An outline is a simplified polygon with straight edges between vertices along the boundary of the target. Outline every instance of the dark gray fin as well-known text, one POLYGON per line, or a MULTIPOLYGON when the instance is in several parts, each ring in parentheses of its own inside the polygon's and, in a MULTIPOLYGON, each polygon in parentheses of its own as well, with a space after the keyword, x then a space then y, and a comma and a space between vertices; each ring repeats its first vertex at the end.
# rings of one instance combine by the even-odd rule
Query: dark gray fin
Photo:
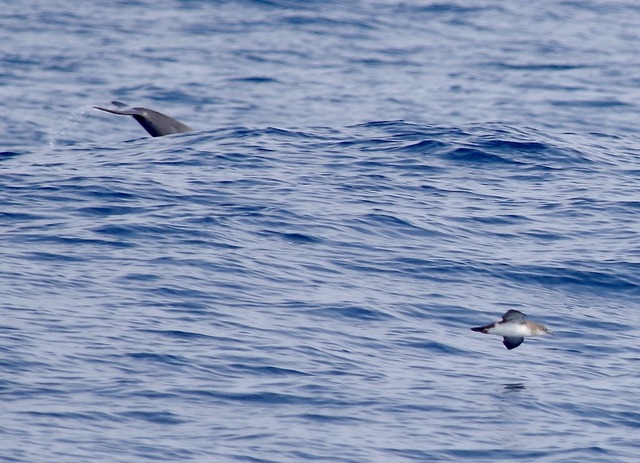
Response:
POLYGON ((503 322, 510 321, 524 321, 526 316, 525 314, 519 311, 512 309, 510 309, 503 315, 502 320, 503 322))
POLYGON ((132 108, 122 102, 113 101, 112 103, 117 109, 105 108, 96 106, 93 108, 113 114, 132 116, 151 136, 156 137, 167 135, 192 131, 192 129, 186 125, 159 112, 145 108, 137 107, 132 108))
POLYGON ((524 342, 524 337, 504 337, 503 339, 503 343, 507 349, 511 350, 517 347, 524 342))

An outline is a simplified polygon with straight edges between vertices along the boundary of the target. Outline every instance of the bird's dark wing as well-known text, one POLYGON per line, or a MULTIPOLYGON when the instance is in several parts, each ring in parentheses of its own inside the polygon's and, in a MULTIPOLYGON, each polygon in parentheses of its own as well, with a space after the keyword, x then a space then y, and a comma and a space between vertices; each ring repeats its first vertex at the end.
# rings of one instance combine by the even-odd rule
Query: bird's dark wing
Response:
POLYGON ((503 315, 502 320, 503 322, 508 321, 524 321, 526 315, 518 310, 510 309, 503 315))
POLYGON ((507 349, 511 350, 517 347, 521 344, 523 343, 524 339, 523 337, 504 337, 503 339, 503 343, 507 349))

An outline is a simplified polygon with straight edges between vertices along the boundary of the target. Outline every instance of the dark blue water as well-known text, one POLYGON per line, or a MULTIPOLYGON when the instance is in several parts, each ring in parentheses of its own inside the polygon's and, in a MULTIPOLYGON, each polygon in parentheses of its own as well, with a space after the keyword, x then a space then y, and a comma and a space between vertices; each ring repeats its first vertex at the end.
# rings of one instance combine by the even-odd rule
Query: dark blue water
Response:
POLYGON ((17 463, 244 462, 636 462, 639 454, 640 264, 640 58, 640 9, 634 1, 535 2, 229 1, 8 2, 1 1, 0 224, 0 461, 17 463), (471 332, 468 328, 493 321, 511 307, 548 326, 556 336, 530 339, 508 352, 498 338, 471 332), (152 139, 132 119, 92 110, 113 100, 160 110, 195 128, 194 132, 152 139))

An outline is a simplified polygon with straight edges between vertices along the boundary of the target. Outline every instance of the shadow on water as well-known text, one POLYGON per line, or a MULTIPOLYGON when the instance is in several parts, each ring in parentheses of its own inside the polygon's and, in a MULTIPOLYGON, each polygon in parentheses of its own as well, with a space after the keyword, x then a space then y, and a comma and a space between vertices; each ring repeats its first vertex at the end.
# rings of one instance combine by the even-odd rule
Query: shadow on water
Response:
POLYGON ((521 383, 510 383, 508 384, 503 384, 505 391, 513 391, 522 390, 526 389, 525 385, 521 383))

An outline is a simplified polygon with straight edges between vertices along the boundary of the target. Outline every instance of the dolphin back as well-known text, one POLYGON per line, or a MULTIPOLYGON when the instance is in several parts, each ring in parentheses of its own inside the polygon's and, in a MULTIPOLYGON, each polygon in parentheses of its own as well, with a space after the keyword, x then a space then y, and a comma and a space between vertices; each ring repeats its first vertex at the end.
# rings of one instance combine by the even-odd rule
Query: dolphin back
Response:
POLYGON ((113 101, 112 103, 116 108, 107 108, 95 106, 94 108, 103 111, 114 114, 132 116, 151 136, 156 137, 179 133, 189 132, 193 130, 186 125, 170 117, 156 111, 150 109, 138 107, 133 108, 121 102, 113 101))

